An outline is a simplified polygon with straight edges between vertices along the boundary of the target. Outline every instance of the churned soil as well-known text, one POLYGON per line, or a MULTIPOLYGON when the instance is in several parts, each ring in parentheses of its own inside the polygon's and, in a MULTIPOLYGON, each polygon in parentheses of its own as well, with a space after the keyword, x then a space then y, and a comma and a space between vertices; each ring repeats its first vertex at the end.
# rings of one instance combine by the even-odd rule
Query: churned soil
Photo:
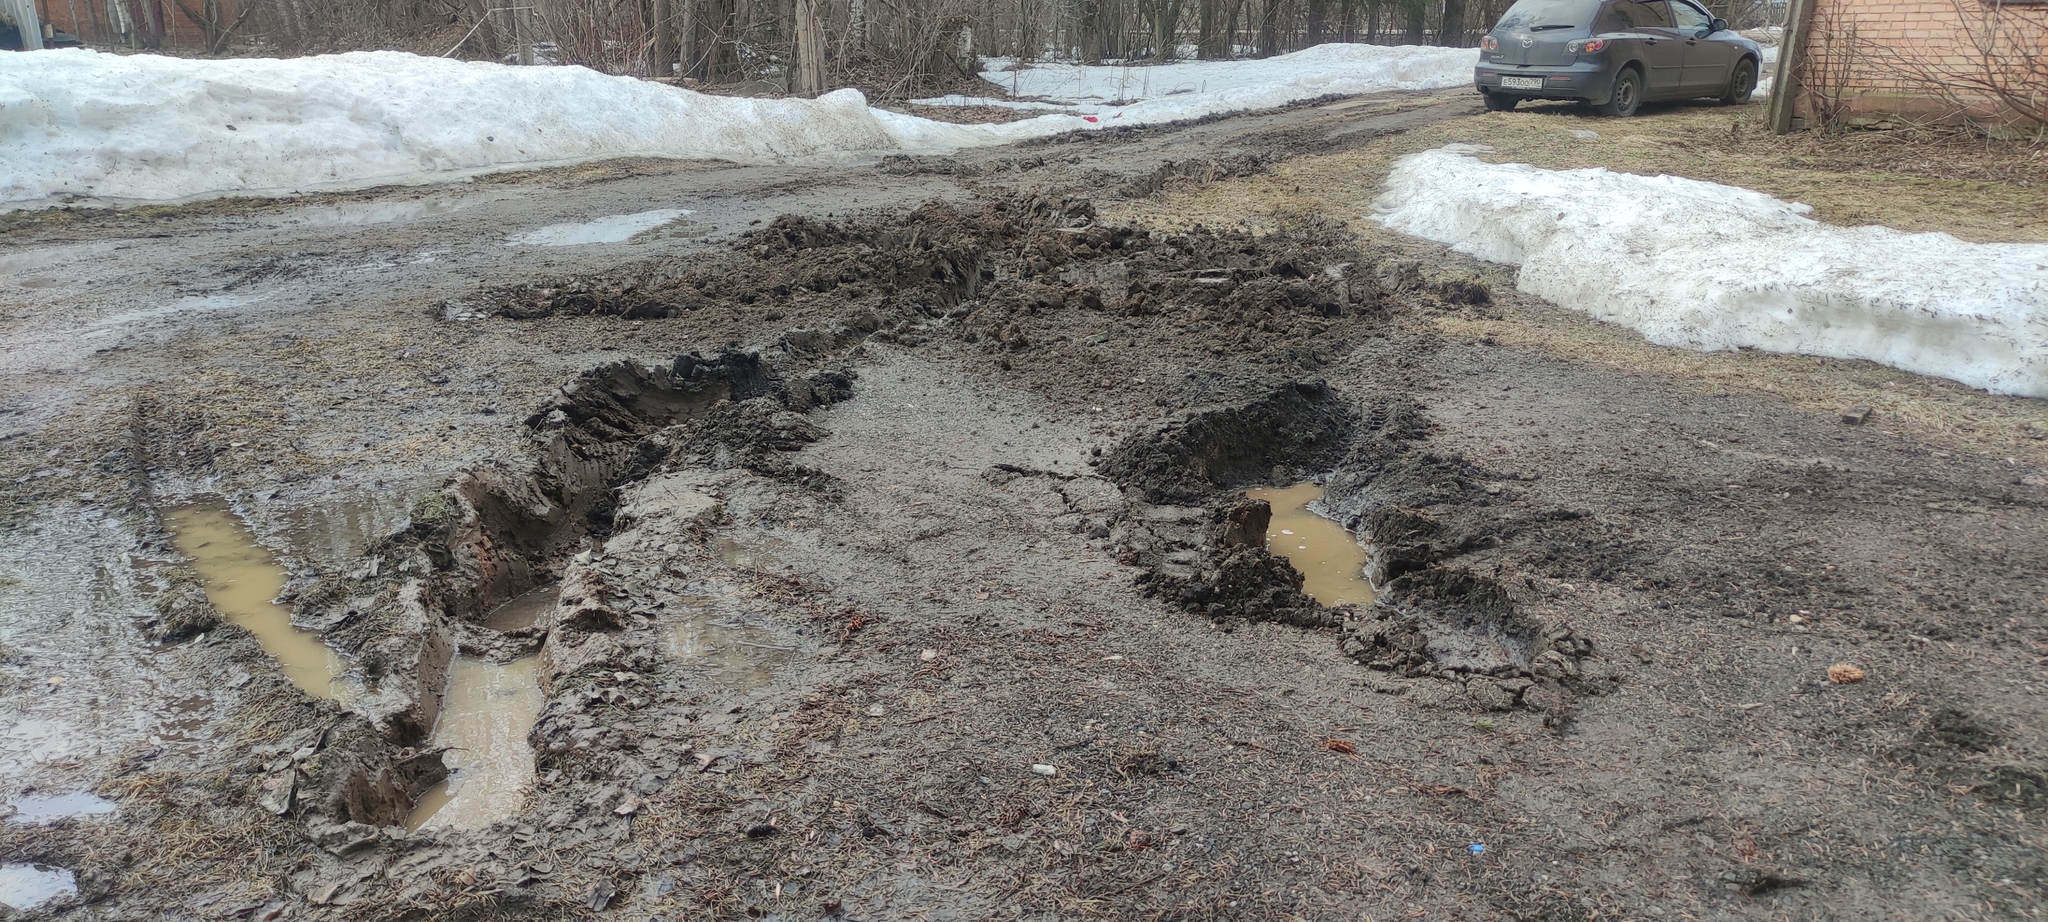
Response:
MULTIPOLYGON (((2033 918, 2048 880, 2043 854, 2048 478, 2034 460, 1972 450, 1757 390, 1596 360, 1500 334, 1548 308, 1512 293, 1499 269, 1305 211, 1264 213, 1267 225, 1153 220, 1125 204, 1263 179, 1303 143, 1296 123, 1271 144, 1116 171, 1097 145, 1145 145, 1147 134, 1046 146, 1000 164, 886 163, 888 175, 946 177, 953 194, 840 215, 790 214, 677 254, 485 275, 416 300, 363 337, 424 380, 342 418, 320 347, 249 337, 224 344, 264 355, 91 410, 75 407, 15 440, 95 459, 9 488, 18 533, 83 488, 145 547, 163 540, 152 510, 200 490, 227 493, 260 525, 286 503, 318 504, 325 480, 376 470, 405 501, 354 548, 293 555, 297 617, 374 674, 374 703, 350 711, 297 697, 244 635, 207 623, 173 565, 143 573, 155 630, 200 672, 240 672, 234 727, 204 756, 127 752, 97 783, 119 816, 0 828, 0 856, 74 867, 82 894, 39 912, 70 918, 1119 918, 1180 919, 2033 918), (538 777, 521 808, 488 829, 408 832, 395 824, 437 772, 426 734, 440 672, 453 654, 538 657, 546 703, 531 735, 538 777), (1319 508, 1370 545, 1377 604, 1325 608, 1254 537, 1263 512, 1242 490, 1307 480, 1327 488, 1319 508), (563 603, 536 628, 494 632, 482 620, 496 602, 559 581, 563 603)), ((1323 133, 1314 150, 1382 142, 1323 133)))

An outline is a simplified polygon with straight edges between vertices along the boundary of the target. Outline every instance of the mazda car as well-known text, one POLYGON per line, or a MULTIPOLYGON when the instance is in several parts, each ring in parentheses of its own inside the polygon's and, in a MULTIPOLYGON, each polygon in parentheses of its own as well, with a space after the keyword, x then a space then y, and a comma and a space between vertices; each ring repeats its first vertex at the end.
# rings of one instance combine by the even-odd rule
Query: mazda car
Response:
POLYGON ((1597 106, 1607 116, 1630 116, 1645 102, 1710 97, 1730 105, 1747 102, 1757 86, 1761 48, 1690 0, 1517 0, 1483 39, 1474 81, 1488 109, 1505 112, 1525 100, 1569 100, 1597 106))

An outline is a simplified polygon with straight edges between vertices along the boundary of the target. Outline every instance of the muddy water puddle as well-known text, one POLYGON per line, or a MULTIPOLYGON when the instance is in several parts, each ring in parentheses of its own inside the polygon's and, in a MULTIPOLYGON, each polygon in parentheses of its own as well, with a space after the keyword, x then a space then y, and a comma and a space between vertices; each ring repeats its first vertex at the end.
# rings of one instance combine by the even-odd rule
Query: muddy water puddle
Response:
POLYGON ((685 209, 666 209, 605 217, 586 222, 549 225, 511 238, 508 245, 555 246, 621 243, 693 213, 685 209))
POLYGON ((407 824, 411 829, 436 828, 478 829, 518 813, 535 773, 534 755, 527 739, 543 703, 537 679, 537 657, 523 657, 501 665, 466 656, 457 658, 451 666, 442 708, 431 738, 432 745, 446 749, 442 759, 450 771, 449 778, 429 789, 416 804, 407 824))
POLYGON ((720 686, 734 690, 746 690, 761 687, 772 679, 777 668, 795 652, 793 648, 776 644, 772 632, 748 624, 738 616, 724 615, 717 611, 714 600, 703 597, 684 597, 669 605, 662 616, 665 626, 662 643, 664 653, 687 668, 708 672, 720 686))
POLYGON ((485 616, 484 626, 494 631, 505 632, 522 630, 535 626, 543 615, 553 611, 558 605, 561 593, 560 584, 553 584, 529 591, 497 607, 485 616))
POLYGON ((346 662, 312 633, 299 630, 291 624, 289 610, 275 601, 288 578, 267 549, 257 543, 253 531, 217 499, 166 510, 163 519, 179 551, 192 560, 192 567, 200 576, 208 600, 232 623, 252 632, 294 685, 317 697, 348 701, 354 699, 355 686, 344 678, 346 662))
POLYGON ((1331 520, 1311 512, 1307 506, 1324 496, 1323 488, 1310 482, 1282 488, 1248 490, 1247 497, 1269 501, 1273 515, 1267 531, 1267 551, 1284 558, 1304 576, 1303 592, 1325 605, 1372 603, 1375 591, 1365 575, 1368 552, 1348 530, 1331 520))
POLYGON ((29 910, 56 899, 77 894, 76 878, 72 872, 62 868, 22 863, 0 864, 0 906, 18 910, 29 910))
POLYGON ((305 557, 330 561, 351 560, 362 556, 375 541, 403 527, 409 520, 409 491, 402 490, 397 497, 352 493, 335 500, 285 511, 280 515, 283 525, 280 536, 305 557))
POLYGON ((44 825, 64 819, 110 814, 116 812, 117 806, 111 802, 87 793, 66 793, 50 795, 23 795, 6 802, 13 812, 8 821, 21 824, 44 825))

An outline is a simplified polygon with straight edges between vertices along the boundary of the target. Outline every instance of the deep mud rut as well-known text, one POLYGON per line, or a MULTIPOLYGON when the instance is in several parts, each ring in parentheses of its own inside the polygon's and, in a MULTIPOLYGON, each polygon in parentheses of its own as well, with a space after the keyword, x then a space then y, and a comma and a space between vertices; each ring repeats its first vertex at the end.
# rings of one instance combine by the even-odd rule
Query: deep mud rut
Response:
POLYGON ((1172 236, 1100 223, 1090 201, 1149 194, 1475 109, 1469 100, 1423 96, 1370 100, 962 158, 785 171, 652 166, 218 214, 107 217, 21 228, 0 254, 38 283, 8 289, 0 601, 0 798, 1 865, 68 870, 76 888, 21 914, 73 918, 2037 918, 2042 904, 2048 489, 2036 469, 1949 453, 1765 403, 1427 333, 1429 317, 1487 314, 1506 293, 1495 270, 1424 247, 1395 252, 1313 225, 1255 239, 1223 227, 1172 236), (166 530, 163 511, 217 494, 228 499, 290 570, 294 619, 344 655, 361 690, 344 705, 300 693, 246 632, 222 624, 166 530), (530 793, 477 823, 406 828, 417 801, 442 781, 440 696, 449 676, 510 664, 540 684, 530 793), (1262 543, 1266 510, 1241 490, 1312 479, 1327 489, 1317 508, 1368 542, 1378 604, 1323 607, 1262 543), (551 249, 502 245, 539 226, 663 208, 694 213, 634 243, 551 249), (553 585, 560 599, 531 624, 493 619, 503 603, 553 585), (84 791, 116 809, 54 818, 32 798, 84 791), (1836 663, 1862 668, 1861 683, 1830 683, 1836 663))

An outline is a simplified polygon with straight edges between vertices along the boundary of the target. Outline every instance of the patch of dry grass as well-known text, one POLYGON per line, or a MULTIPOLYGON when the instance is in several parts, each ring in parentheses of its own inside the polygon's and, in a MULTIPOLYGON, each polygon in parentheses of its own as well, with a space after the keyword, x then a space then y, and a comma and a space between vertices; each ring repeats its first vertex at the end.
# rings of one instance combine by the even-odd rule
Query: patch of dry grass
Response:
MULTIPOLYGON (((1449 119, 1339 153, 1285 161, 1264 175, 1180 187, 1146 199, 1108 204, 1101 209, 1106 220, 1166 231, 1205 225, 1270 233, 1319 219, 1359 234, 1368 249, 1422 255, 1430 261, 1474 263, 1435 245, 1389 233, 1366 218, 1396 158, 1449 143, 1485 143, 1496 149, 1488 158, 1556 168, 1600 167, 1644 175, 1670 174, 1752 188, 1813 206, 1816 219, 1838 224, 1878 223, 1908 231, 1942 231, 1973 241, 2048 241, 2048 150, 2029 145, 1933 134, 1865 133, 1831 140, 1810 135, 1776 138, 1762 132, 1760 104, 1734 109, 1706 106, 1669 106, 1634 119, 1602 119, 1561 106, 1449 119)), ((1861 362, 1755 352, 1704 353, 1650 345, 1632 331, 1522 297, 1508 296, 1496 320, 1444 315, 1421 322, 1446 336, 1491 342, 1621 371, 1663 377, 1688 388, 1758 394, 1831 419, 1852 406, 1874 409, 1872 426, 1950 450, 2048 465, 2048 401, 1993 396, 1961 385, 1861 362)), ((1499 291, 1512 283, 1509 270, 1473 264, 1499 291)))

